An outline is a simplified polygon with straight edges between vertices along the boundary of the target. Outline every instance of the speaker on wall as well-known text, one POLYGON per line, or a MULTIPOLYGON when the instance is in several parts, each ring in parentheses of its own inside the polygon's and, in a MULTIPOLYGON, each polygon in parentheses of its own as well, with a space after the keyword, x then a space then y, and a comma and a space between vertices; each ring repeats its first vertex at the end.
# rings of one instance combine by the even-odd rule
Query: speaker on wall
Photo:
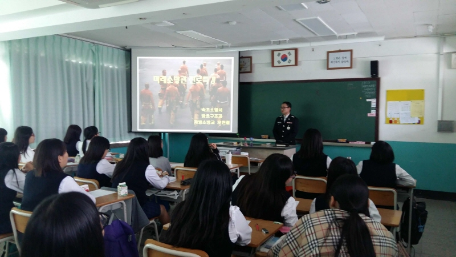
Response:
POLYGON ((378 60, 374 60, 370 62, 371 70, 371 77, 373 78, 377 78, 379 77, 379 73, 378 60))

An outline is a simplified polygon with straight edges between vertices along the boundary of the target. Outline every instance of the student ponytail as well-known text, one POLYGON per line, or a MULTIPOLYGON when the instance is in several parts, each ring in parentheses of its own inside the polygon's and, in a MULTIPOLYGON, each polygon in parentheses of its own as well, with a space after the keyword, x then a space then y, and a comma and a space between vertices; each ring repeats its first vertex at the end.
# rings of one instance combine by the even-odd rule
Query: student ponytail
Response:
POLYGON ((82 148, 83 153, 85 154, 86 152, 87 144, 87 140, 91 140, 94 136, 98 135, 98 128, 94 126, 89 126, 84 129, 84 138, 82 148))
POLYGON ((370 233, 366 224, 359 214, 363 214, 369 217, 368 204, 368 198, 369 192, 367 186, 363 180, 356 175, 344 175, 335 181, 331 189, 331 194, 338 203, 340 209, 349 212, 349 217, 344 220, 343 223, 340 239, 336 247, 335 256, 339 256, 341 250, 345 243, 348 252, 351 257, 355 257, 362 256, 371 257, 376 257, 370 233))

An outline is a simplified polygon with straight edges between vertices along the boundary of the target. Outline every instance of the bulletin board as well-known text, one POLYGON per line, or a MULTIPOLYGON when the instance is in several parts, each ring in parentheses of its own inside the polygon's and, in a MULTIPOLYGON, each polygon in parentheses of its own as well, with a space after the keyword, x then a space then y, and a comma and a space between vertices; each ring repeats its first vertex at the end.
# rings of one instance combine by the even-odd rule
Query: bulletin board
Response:
POLYGON ((405 125, 424 125, 424 116, 425 104, 424 100, 425 94, 425 89, 415 89, 413 90, 386 90, 386 107, 385 124, 389 124, 396 125, 400 124, 405 125))

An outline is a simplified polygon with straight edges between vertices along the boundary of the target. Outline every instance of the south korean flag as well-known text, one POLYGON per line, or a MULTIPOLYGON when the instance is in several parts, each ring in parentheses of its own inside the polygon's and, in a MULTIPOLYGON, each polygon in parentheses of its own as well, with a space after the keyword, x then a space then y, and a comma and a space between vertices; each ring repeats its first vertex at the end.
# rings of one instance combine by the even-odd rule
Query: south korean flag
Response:
POLYGON ((291 66, 295 66, 297 61, 296 51, 292 50, 277 50, 273 52, 273 65, 274 67, 291 66))

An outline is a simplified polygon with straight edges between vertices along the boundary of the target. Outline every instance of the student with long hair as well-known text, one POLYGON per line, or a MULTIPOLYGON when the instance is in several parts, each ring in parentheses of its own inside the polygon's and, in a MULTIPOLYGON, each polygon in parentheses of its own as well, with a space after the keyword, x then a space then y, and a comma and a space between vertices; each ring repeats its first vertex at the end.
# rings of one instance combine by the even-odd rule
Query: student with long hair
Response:
MULTIPOLYGON (((331 162, 331 158, 323 153, 323 145, 321 133, 316 129, 311 129, 306 130, 304 134, 303 139, 300 150, 295 154, 293 155, 292 159, 294 167, 295 172, 301 176, 320 177, 327 177, 327 169, 331 162)), ((296 197, 308 199, 312 199, 318 196, 318 194, 309 193, 298 191, 295 192, 296 197)))
POLYGON ((108 152, 109 152, 110 144, 109 140, 103 137, 98 136, 91 139, 90 147, 83 157, 80 161, 77 172, 77 177, 85 178, 90 179, 96 179, 99 183, 101 187, 111 187, 112 184, 111 181, 114 171, 116 165, 111 163, 107 160, 105 158, 108 152))
POLYGON ((21 156, 21 162, 26 163, 32 161, 34 157, 35 153, 29 146, 31 144, 35 142, 35 135, 31 127, 25 126, 21 126, 16 129, 14 136, 13 141, 19 148, 21 156))
POLYGON ((172 214, 171 225, 162 242, 178 247, 182 247, 203 250, 210 256, 230 257, 235 243, 242 245, 247 245, 251 240, 251 235, 252 231, 240 209, 236 206, 232 206, 230 203, 232 192, 232 185, 230 172, 227 166, 222 162, 215 160, 206 160, 199 165, 188 194, 185 201, 178 204, 172 214))
MULTIPOLYGON (((357 175, 356 167, 353 161, 344 157, 336 157, 331 163, 328 170, 328 174, 326 186, 326 193, 321 195, 317 197, 312 201, 309 213, 311 214, 315 212, 320 210, 329 209, 330 191, 332 184, 341 176, 349 174, 352 175, 357 175)), ((371 218, 375 221, 379 222, 381 221, 381 217, 378 210, 373 202, 369 198, 369 213, 371 218)))
POLYGON ((397 185, 410 186, 416 186, 416 181, 407 172, 394 162, 395 156, 392 147, 387 142, 381 141, 377 141, 372 147, 370 158, 371 159, 362 161, 357 165, 357 171, 360 176, 369 186, 384 187, 389 187, 393 188, 397 185))
POLYGON ((166 187, 169 182, 168 172, 163 172, 162 177, 158 175, 157 171, 153 166, 149 164, 148 145, 147 141, 143 138, 138 137, 131 140, 128 146, 126 154, 124 159, 117 163, 114 172, 112 180, 112 187, 116 188, 120 182, 125 182, 129 189, 134 191, 140 205, 148 218, 158 217, 161 223, 164 224, 169 223, 169 217, 168 213, 169 207, 169 202, 157 199, 149 199, 146 194, 149 184, 158 189, 162 189, 166 187))
POLYGON ((293 166, 290 158, 282 154, 271 154, 264 161, 257 173, 250 175, 242 176, 238 179, 233 187, 233 195, 232 200, 233 204, 238 206, 244 215, 249 217, 267 220, 283 222, 287 226, 292 227, 298 221, 296 210, 297 203, 286 190, 286 184, 290 182, 294 177, 293 166))
POLYGON ((7 140, 7 132, 4 128, 0 128, 0 143, 8 141, 7 140))
POLYGON ((90 126, 85 128, 83 133, 84 135, 84 139, 82 143, 83 144, 77 144, 77 149, 80 155, 83 156, 86 152, 88 149, 91 139, 99 135, 99 132, 97 127, 93 126, 90 126))
POLYGON ((54 256, 77 257, 104 257, 104 245, 103 234, 98 211, 95 205, 90 198, 83 194, 75 192, 49 196, 39 204, 28 221, 27 226, 22 242, 22 257, 41 257, 54 256))
POLYGON ((161 137, 157 135, 152 135, 148 137, 149 155, 149 160, 150 164, 156 168, 160 168, 163 171, 167 171, 170 175, 172 171, 168 158, 164 157, 163 154, 163 143, 161 137))
POLYGON ((369 205, 368 199, 369 191, 366 184, 362 179, 355 175, 343 175, 334 182, 331 188, 330 193, 331 197, 329 203, 331 209, 327 209, 311 214, 303 216, 283 239, 272 247, 268 254, 270 256, 359 256, 365 257, 384 256, 398 256, 398 252, 395 237, 380 223, 375 221, 369 217, 368 205, 369 205))
POLYGON ((95 198, 79 186, 71 176, 69 176, 63 172, 63 167, 65 167, 68 161, 68 154, 64 143, 58 139, 45 139, 39 143, 36 149, 36 153, 33 160, 34 170, 27 173, 24 186, 24 191, 22 200, 21 209, 28 211, 33 211, 40 202, 47 197, 55 194, 59 194, 69 192, 80 192, 89 196, 95 203, 95 198))
POLYGON ((13 202, 18 192, 21 193, 23 192, 25 178, 25 174, 19 170, 18 165, 20 155, 18 146, 10 142, 0 143, 0 216, 0 234, 12 233, 11 224, 9 218, 9 213, 12 207, 14 207, 13 202))
POLYGON ((200 163, 205 160, 210 159, 221 160, 216 144, 212 143, 209 145, 208 140, 206 135, 202 133, 198 133, 193 136, 187 153, 185 158, 184 165, 186 167, 198 167, 200 163))
POLYGON ((75 156, 79 153, 77 145, 82 143, 80 140, 80 136, 82 132, 82 128, 77 125, 70 125, 67 129, 67 131, 63 141, 66 145, 69 156, 75 156))

